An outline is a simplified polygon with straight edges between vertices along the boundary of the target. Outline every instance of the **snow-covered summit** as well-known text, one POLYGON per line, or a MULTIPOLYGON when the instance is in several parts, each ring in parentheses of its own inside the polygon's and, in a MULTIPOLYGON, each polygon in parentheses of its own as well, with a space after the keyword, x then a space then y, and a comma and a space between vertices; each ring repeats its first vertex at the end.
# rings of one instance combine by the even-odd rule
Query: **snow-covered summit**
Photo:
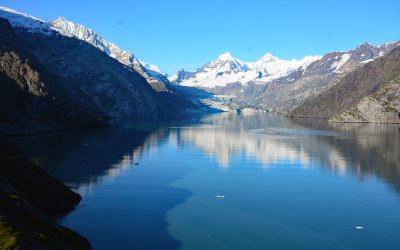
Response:
POLYGON ((114 58, 127 65, 134 64, 136 58, 131 52, 123 50, 113 43, 108 41, 104 39, 98 34, 91 29, 87 28, 83 25, 72 22, 63 17, 59 17, 49 23, 51 26, 57 28, 58 31, 65 36, 74 37, 87 42, 93 45, 105 53, 114 58))
POLYGON ((139 60, 132 52, 123 50, 115 44, 103 38, 97 33, 93 30, 85 27, 85 26, 70 21, 63 17, 58 17, 58 18, 48 23, 53 27, 57 28, 61 34, 66 36, 73 37, 88 42, 113 58, 126 65, 135 69, 140 74, 149 82, 155 82, 159 81, 166 85, 170 84, 166 77, 156 65, 145 63, 139 60))
POLYGON ((307 56, 300 60, 283 60, 269 53, 265 54, 262 58, 254 62, 245 62, 232 56, 229 52, 219 55, 217 59, 206 64, 195 72, 188 72, 185 77, 171 76, 169 80, 173 80, 182 85, 189 86, 210 88, 217 87, 223 87, 232 83, 239 83, 244 85, 250 82, 265 83, 281 77, 283 77, 300 68, 306 67, 313 62, 321 58, 320 56, 307 56))
POLYGON ((276 61, 280 59, 279 58, 275 56, 270 53, 266 53, 266 54, 256 62, 261 63, 276 61))
POLYGON ((229 60, 235 60, 235 59, 231 54, 230 52, 228 52, 221 54, 218 58, 218 60, 224 61, 229 60))
POLYGON ((14 28, 19 29, 23 29, 29 32, 39 32, 43 34, 48 34, 46 35, 52 34, 57 30, 49 25, 45 22, 40 19, 30 15, 23 13, 17 11, 6 7, 0 6, 0 17, 8 20, 13 27, 14 28))
POLYGON ((28 32, 40 33, 48 35, 58 35, 72 37, 89 43, 113 58, 126 65, 133 68, 140 74, 153 86, 158 85, 156 89, 166 89, 164 87, 171 84, 166 77, 157 66, 151 64, 143 63, 130 51, 126 51, 120 48, 115 44, 103 38, 93 30, 85 27, 85 26, 70 21, 63 17, 60 17, 48 23, 38 18, 17 11, 9 8, 0 6, 0 17, 8 20, 15 29, 21 29, 28 32), (165 86, 160 88, 160 85, 165 86))

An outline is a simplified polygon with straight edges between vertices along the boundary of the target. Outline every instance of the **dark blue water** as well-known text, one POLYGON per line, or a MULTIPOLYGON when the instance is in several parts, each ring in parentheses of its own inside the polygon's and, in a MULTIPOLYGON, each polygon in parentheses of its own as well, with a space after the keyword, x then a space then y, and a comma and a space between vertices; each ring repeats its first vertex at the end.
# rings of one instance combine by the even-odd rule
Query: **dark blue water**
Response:
POLYGON ((176 122, 129 121, 108 129, 72 131, 19 138, 14 140, 26 154, 49 173, 66 183, 83 196, 83 201, 73 212, 61 219, 60 223, 74 229, 88 238, 95 249, 376 249, 400 249, 400 133, 398 125, 334 124, 309 120, 293 120, 265 114, 240 115, 225 113, 205 117, 201 119, 176 122))

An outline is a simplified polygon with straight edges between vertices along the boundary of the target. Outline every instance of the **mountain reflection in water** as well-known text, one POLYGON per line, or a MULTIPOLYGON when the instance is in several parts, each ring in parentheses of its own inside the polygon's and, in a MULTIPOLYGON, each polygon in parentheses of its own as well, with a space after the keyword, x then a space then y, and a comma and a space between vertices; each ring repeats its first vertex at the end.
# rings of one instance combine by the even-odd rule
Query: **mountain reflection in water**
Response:
MULTIPOLYGON (((199 118, 172 122, 140 121, 126 121, 107 129, 58 132, 13 139, 26 155, 52 175, 66 183, 84 196, 82 204, 61 222, 88 237, 95 249, 123 248, 133 244, 143 249, 201 249, 202 244, 219 244, 226 249, 278 247, 296 247, 300 239, 311 246, 325 247, 333 237, 337 247, 348 246, 353 249, 366 249, 366 244, 373 249, 380 242, 367 234, 351 245, 354 240, 352 232, 343 236, 343 229, 339 226, 328 228, 318 224, 310 224, 319 212, 305 209, 289 222, 284 222, 296 214, 285 209, 302 205, 316 207, 326 204, 325 210, 333 209, 327 217, 321 217, 319 223, 343 220, 344 214, 324 200, 330 198, 333 204, 347 204, 346 209, 355 209, 359 206, 350 202, 342 194, 358 195, 353 185, 377 179, 392 186, 395 192, 400 191, 400 133, 398 125, 348 124, 335 124, 319 120, 293 119, 261 113, 245 114, 222 113, 199 118), (336 176, 349 177, 352 181, 345 185, 335 185, 329 197, 318 191, 325 182, 336 176), (240 238, 250 229, 243 225, 244 220, 253 228, 259 228, 259 232, 240 238), (297 235, 298 239, 283 241, 287 232, 297 235), (217 194, 225 195, 221 205, 214 201, 217 194), (254 208, 242 207, 253 202, 257 204, 254 208), (274 233, 274 241, 264 235, 274 233), (312 238, 317 235, 313 242, 307 242, 308 237, 312 238), (316 231, 308 232, 309 227, 316 227, 316 231), (251 209, 252 215, 246 214, 251 209)), ((395 228, 384 228, 379 224, 381 232, 374 232, 377 239, 383 239, 381 235, 400 232, 395 228)), ((364 201, 368 207, 379 206, 379 197, 364 201)), ((389 248, 399 242, 392 238, 384 243, 389 248)), ((388 212, 391 222, 396 222, 399 218, 388 212)), ((359 212, 364 219, 372 216, 359 212)), ((399 205, 397 200, 391 209, 399 205)))

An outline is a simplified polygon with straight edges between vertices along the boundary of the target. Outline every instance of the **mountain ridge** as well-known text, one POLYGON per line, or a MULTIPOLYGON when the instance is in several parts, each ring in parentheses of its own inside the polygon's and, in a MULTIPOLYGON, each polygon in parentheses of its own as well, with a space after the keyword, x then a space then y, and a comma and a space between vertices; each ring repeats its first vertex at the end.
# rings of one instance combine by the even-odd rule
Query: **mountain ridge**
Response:
POLYGON ((299 68, 307 66, 314 61, 320 58, 320 56, 307 56, 301 59, 283 60, 269 53, 266 54, 255 62, 246 62, 234 57, 228 52, 222 54, 215 60, 208 62, 200 68, 193 72, 187 72, 183 69, 175 75, 169 77, 170 81, 180 85, 205 88, 224 87, 232 83, 239 83, 245 86, 249 81, 268 82, 288 74, 299 68))
POLYGON ((339 83, 315 97, 307 99, 298 107, 289 113, 290 116, 329 119, 336 122, 364 122, 387 123, 400 123, 400 100, 398 97, 400 89, 400 45, 397 45, 391 52, 384 55, 376 60, 371 61, 354 71, 343 77, 339 83))
MULTIPOLYGON (((219 59, 206 64, 201 68, 194 72, 188 72, 184 70, 179 71, 177 75, 173 77, 174 83, 186 85, 185 81, 188 81, 189 85, 202 88, 216 95, 228 96, 236 106, 241 107, 251 106, 281 113, 288 113, 309 97, 315 96, 338 83, 342 77, 367 63, 384 55, 396 46, 400 42, 393 42, 377 46, 367 43, 361 44, 355 48, 347 51, 339 51, 331 52, 316 58, 311 57, 309 60, 305 65, 297 64, 295 68, 273 78, 268 80, 264 77, 258 76, 264 73, 258 69, 250 75, 247 70, 240 70, 240 67, 234 67, 237 63, 218 74, 216 70, 210 74, 207 68, 215 64, 223 65, 219 59), (243 77, 241 82, 235 78, 230 83, 217 74, 223 75, 226 73, 233 74, 243 77), (201 74, 207 74, 211 77, 207 81, 212 84, 208 86, 203 84, 201 74)), ((280 60, 268 53, 264 57, 265 60, 272 62, 280 60)), ((249 68, 254 67, 250 64, 249 68)), ((242 61, 234 59, 239 62, 242 61)))
POLYGON ((62 35, 58 29, 40 20, 16 11, 8 12, 9 9, 1 7, 0 12, 0 18, 5 17, 10 26, 3 28, 15 33, 14 39, 11 44, 17 48, 11 47, 8 41, 13 36, 0 36, 0 45, 4 49, 1 55, 5 63, 1 64, 2 79, 9 84, 3 86, 0 111, 2 115, 2 121, 1 128, 8 130, 10 125, 23 124, 34 130, 50 130, 62 127, 74 127, 79 126, 81 120, 93 121, 124 117, 155 117, 176 115, 184 113, 195 105, 182 93, 155 89, 141 74, 132 67, 128 67, 91 44, 76 38, 62 35), (42 91, 43 98, 35 97, 33 92, 24 92, 24 86, 35 87, 37 91, 42 91), (15 71, 20 68, 28 77, 20 77, 15 71), (69 118, 78 115, 82 118, 77 119, 69 118), (51 109, 53 115, 48 116, 51 109), (21 59, 21 55, 27 55, 21 59), (10 75, 16 76, 10 79, 10 75), (30 25, 25 27, 26 22, 30 25), (29 64, 34 62, 35 66, 29 64))

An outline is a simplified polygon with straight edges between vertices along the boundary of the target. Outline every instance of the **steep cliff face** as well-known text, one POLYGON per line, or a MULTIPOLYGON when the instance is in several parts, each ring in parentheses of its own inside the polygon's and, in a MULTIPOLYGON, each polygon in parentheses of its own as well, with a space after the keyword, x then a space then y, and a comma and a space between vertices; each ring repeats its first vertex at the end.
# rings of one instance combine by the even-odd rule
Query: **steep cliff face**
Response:
MULTIPOLYGON (((24 49, 21 42, 17 37, 13 29, 7 20, 0 18, 0 31, 2 35, 0 39, 0 122, 15 125, 33 125, 40 122, 43 126, 59 126, 63 123, 65 126, 78 125, 82 125, 96 122, 97 119, 106 117, 105 113, 98 109, 91 101, 87 101, 84 105, 74 102, 68 94, 63 91, 62 87, 65 83, 58 77, 48 72, 42 64, 33 56, 24 49)), ((83 94, 77 89, 76 92, 83 94)))
POLYGON ((398 78, 391 81, 383 86, 380 90, 373 94, 363 98, 360 102, 353 107, 341 113, 334 115, 329 121, 336 122, 361 122, 384 123, 400 123, 400 74, 398 78))
POLYGON ((366 64, 362 67, 348 74, 336 85, 314 98, 310 98, 290 113, 291 116, 312 117, 331 119, 332 121, 351 122, 359 121, 364 122, 384 122, 395 123, 400 122, 399 115, 399 101, 400 55, 400 46, 396 46, 391 52, 384 56, 366 64))
POLYGON ((161 73, 157 66, 141 62, 132 52, 123 50, 113 43, 106 40, 93 30, 86 27, 80 24, 74 23, 62 17, 60 17, 48 23, 52 28, 56 28, 58 32, 65 36, 79 39, 88 43, 99 49, 101 51, 137 72, 144 78, 154 91, 159 92, 163 92, 161 96, 165 99, 166 102, 173 103, 178 103, 184 106, 191 106, 190 102, 186 100, 187 96, 183 93, 184 91, 178 86, 171 83, 165 75, 161 73))
POLYGON ((73 37, 63 35, 58 29, 34 17, 5 8, 1 6, 0 11, 1 24, 0 51, 0 72, 1 88, 0 98, 0 121, 1 129, 13 126, 27 126, 39 129, 49 129, 87 125, 102 124, 109 118, 132 117, 149 117, 171 116, 182 113, 193 106, 183 91, 176 90, 170 86, 159 84, 144 66, 139 65, 138 72, 133 66, 125 65, 98 48, 87 42, 73 37), (153 81, 148 82, 146 77, 153 81))

